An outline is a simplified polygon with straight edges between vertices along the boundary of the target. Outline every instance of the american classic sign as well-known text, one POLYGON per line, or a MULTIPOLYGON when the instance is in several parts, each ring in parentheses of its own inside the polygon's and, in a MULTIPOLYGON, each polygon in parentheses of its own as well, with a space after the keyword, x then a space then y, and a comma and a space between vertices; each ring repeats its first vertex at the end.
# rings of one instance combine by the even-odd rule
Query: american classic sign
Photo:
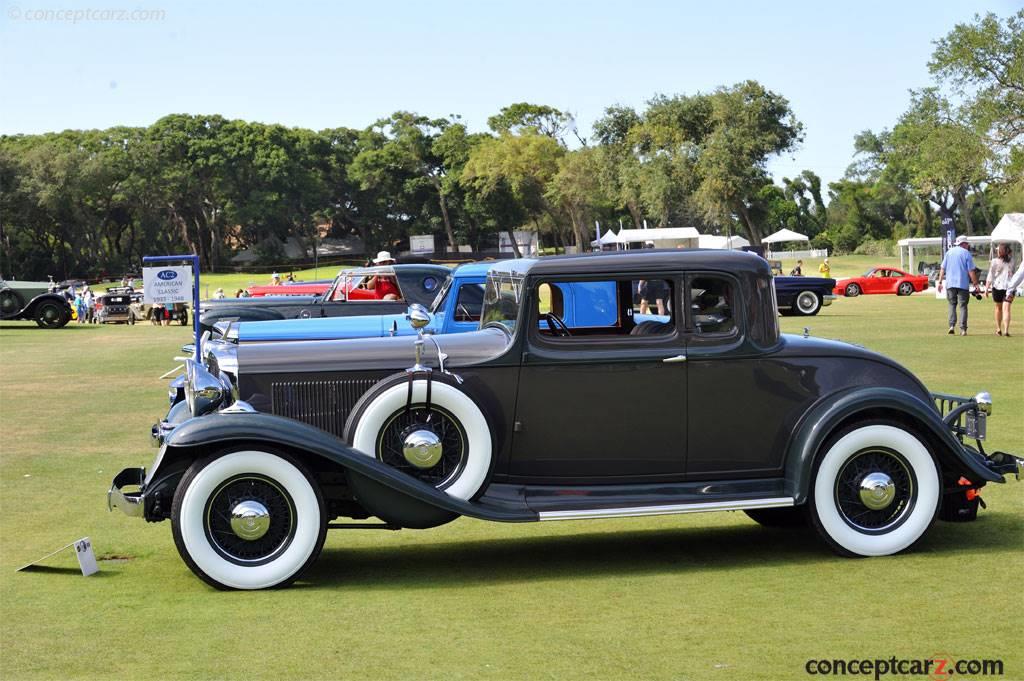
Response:
POLYGON ((174 266, 172 267, 149 267, 143 269, 144 295, 144 302, 151 304, 188 303, 192 297, 192 266, 174 266))

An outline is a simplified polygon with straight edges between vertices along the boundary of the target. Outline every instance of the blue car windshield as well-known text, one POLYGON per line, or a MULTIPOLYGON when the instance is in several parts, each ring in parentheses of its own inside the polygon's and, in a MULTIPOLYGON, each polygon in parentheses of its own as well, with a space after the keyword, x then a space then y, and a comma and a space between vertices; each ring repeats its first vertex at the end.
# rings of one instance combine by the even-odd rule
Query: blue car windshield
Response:
POLYGON ((436 315, 444 310, 446 299, 448 294, 452 287, 453 278, 449 276, 445 281, 429 308, 431 313, 436 315))
POLYGON ((503 273, 491 273, 488 277, 485 290, 481 319, 481 328, 491 323, 498 323, 506 327, 510 333, 514 333, 519 312, 522 292, 523 277, 503 273))

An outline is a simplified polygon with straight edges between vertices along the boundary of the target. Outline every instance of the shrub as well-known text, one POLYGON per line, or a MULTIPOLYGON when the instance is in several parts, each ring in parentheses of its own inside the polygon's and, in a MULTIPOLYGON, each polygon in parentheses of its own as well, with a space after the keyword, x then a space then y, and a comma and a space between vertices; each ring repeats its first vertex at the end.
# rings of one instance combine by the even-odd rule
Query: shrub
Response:
POLYGON ((896 255, 897 243, 891 239, 881 239, 877 240, 869 238, 866 238, 855 248, 854 253, 858 255, 883 256, 892 256, 896 255))

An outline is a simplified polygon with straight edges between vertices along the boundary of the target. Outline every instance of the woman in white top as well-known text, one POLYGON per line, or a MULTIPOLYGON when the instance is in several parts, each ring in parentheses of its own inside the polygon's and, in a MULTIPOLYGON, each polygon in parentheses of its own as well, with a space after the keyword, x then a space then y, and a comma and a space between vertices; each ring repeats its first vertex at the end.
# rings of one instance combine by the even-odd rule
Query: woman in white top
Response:
POLYGON ((996 256, 992 259, 986 281, 986 297, 991 294, 995 305, 994 315, 997 335, 1009 336, 1012 295, 1007 297, 1007 290, 1013 273, 1013 269, 1009 246, 1002 242, 997 248, 996 256))

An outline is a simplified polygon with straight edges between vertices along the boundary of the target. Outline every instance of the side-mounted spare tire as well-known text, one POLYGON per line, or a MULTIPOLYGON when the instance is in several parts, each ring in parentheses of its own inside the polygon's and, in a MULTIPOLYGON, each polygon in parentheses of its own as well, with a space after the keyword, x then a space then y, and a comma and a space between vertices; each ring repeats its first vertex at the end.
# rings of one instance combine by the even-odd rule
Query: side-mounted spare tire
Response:
POLYGON ((24 302, 18 292, 10 288, 6 288, 0 291, 0 317, 6 318, 17 314, 23 310, 24 306, 24 302))
POLYGON ((426 374, 416 374, 412 379, 404 372, 384 379, 369 389, 355 405, 346 422, 344 438, 352 447, 458 499, 470 500, 483 488, 491 469, 493 444, 490 429, 482 411, 454 377, 434 370, 428 382, 426 374))

